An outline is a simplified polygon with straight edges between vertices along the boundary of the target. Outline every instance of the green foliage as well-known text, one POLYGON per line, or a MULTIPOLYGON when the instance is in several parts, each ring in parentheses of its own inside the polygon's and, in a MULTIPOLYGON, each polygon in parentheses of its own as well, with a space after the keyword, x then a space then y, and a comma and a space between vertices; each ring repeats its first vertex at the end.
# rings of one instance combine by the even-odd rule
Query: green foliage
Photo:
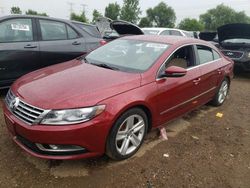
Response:
POLYGON ((45 13, 39 13, 36 11, 30 9, 24 13, 27 15, 33 15, 44 16, 48 17, 49 16, 45 13))
POLYGON ((20 8, 18 7, 11 7, 11 9, 10 13, 13 14, 22 14, 22 12, 20 8))
POLYGON ((178 28, 189 31, 203 31, 204 29, 204 25, 196 19, 193 19, 188 18, 184 19, 179 23, 178 28))
POLYGON ((81 22, 88 23, 88 20, 86 16, 84 10, 82 13, 78 15, 78 14, 75 13, 71 13, 70 18, 70 20, 78 21, 81 22))
POLYGON ((137 23, 139 19, 139 16, 141 13, 139 5, 139 0, 124 0, 123 3, 123 5, 121 9, 120 19, 123 20, 134 23, 137 23))
POLYGON ((121 7, 120 9, 119 3, 118 5, 116 1, 115 3, 109 3, 107 7, 105 9, 105 17, 109 18, 113 20, 117 20, 119 18, 121 7))
POLYGON ((103 17, 103 16, 100 12, 95 9, 94 10, 92 15, 93 15, 92 23, 95 23, 96 22, 98 18, 103 17))
POLYGON ((152 27, 153 26, 151 22, 148 17, 145 17, 141 18, 141 19, 139 23, 139 27, 152 27))
POLYGON ((153 8, 149 8, 146 12, 147 12, 147 16, 152 24, 157 27, 169 27, 171 28, 175 26, 176 17, 175 12, 172 7, 168 6, 166 3, 162 2, 161 1, 158 5, 153 8))
POLYGON ((200 15, 200 21, 205 24, 205 29, 210 31, 214 31, 215 30, 219 27, 226 24, 235 23, 248 23, 250 22, 250 18, 246 15, 244 11, 238 12, 237 12, 233 9, 230 7, 223 5, 225 4, 221 4, 216 7, 216 8, 208 10, 205 14, 200 15))

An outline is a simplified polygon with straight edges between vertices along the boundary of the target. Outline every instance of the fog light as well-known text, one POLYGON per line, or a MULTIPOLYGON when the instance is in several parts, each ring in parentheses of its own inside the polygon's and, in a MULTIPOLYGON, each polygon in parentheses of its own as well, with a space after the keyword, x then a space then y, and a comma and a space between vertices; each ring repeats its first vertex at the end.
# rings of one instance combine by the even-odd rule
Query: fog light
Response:
POLYGON ((36 143, 36 147, 37 146, 39 150, 46 152, 70 152, 85 151, 85 148, 79 146, 73 145, 58 145, 52 144, 54 145, 50 144, 42 144, 36 143))

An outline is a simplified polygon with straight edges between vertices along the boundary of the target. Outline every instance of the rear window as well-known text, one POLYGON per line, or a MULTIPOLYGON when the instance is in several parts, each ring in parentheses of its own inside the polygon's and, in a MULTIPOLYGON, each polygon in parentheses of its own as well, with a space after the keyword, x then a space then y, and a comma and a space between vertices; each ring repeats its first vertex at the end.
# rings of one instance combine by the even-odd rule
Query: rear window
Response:
POLYGON ((66 25, 64 23, 55 21, 45 20, 39 20, 40 26, 41 28, 42 40, 67 40, 67 34, 66 25))
POLYGON ((171 35, 178 36, 182 36, 182 35, 179 31, 173 30, 171 30, 171 35))
POLYGON ((212 49, 206 46, 201 45, 197 45, 197 49, 200 61, 200 64, 202 64, 213 61, 214 59, 214 57, 212 49))
POLYGON ((83 30, 92 36, 97 38, 101 38, 101 35, 96 26, 88 25, 77 23, 73 23, 74 25, 83 30))

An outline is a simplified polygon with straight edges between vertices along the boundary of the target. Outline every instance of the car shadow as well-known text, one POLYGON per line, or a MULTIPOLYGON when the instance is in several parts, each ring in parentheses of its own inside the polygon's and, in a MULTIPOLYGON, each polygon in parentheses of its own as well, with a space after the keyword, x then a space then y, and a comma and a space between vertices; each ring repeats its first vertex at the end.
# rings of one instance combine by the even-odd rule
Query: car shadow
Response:
POLYGON ((235 70, 234 73, 234 78, 239 79, 250 79, 250 72, 246 72, 242 70, 235 70))
POLYGON ((0 99, 2 98, 6 98, 5 97, 8 91, 8 89, 0 89, 0 99))

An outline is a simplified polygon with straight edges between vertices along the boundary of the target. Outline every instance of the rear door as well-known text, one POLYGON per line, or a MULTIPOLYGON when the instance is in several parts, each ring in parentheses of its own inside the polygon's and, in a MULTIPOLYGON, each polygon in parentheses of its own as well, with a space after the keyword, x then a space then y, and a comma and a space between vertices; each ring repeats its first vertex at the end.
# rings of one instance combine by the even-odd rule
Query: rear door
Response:
POLYGON ((96 26, 88 24, 74 23, 72 24, 76 25, 76 26, 81 29, 81 33, 85 39, 86 49, 88 52, 93 50, 100 46, 101 44, 102 38, 101 34, 96 26))
POLYGON ((40 49, 40 53, 43 66, 47 66, 71 60, 77 57, 86 53, 87 52, 85 39, 72 27, 66 23, 59 21, 50 20, 46 19, 37 19, 38 26, 40 35, 39 39, 40 49))
POLYGON ((0 87, 8 86, 16 79, 21 76, 38 68, 40 64, 39 55, 39 45, 36 38, 36 30, 35 23, 32 18, 13 18, 11 19, 4 20, 0 22, 0 87))
POLYGON ((219 54, 213 49, 207 46, 203 45, 196 45, 197 53, 199 61, 201 73, 201 79, 200 83, 202 87, 201 88, 201 92, 206 94, 202 96, 202 97, 204 101, 205 102, 214 96, 215 94, 218 83, 218 80, 221 80, 222 75, 222 71, 220 70, 221 64, 221 58, 219 54))

